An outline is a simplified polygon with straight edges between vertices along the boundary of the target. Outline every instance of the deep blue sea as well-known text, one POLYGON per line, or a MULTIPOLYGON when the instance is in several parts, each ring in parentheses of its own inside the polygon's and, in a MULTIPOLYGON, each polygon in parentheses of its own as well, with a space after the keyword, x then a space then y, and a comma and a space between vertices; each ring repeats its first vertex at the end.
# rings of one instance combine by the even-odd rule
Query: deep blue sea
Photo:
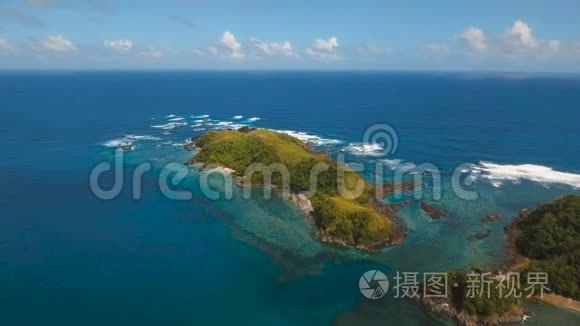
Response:
MULTIPOLYGON (((505 237, 503 230, 519 209, 530 208, 568 193, 580 194, 580 78, 569 76, 541 76, 518 74, 323 72, 0 72, 0 177, 0 325, 104 325, 212 324, 269 325, 421 325, 444 324, 411 302, 388 295, 377 301, 365 299, 358 290, 359 277, 367 270, 422 272, 478 267, 489 270, 505 261, 505 237), (436 221, 429 218, 413 203, 398 213, 411 231, 403 244, 372 255, 327 246, 313 239, 313 227, 292 204, 280 198, 244 200, 237 188, 231 200, 206 198, 199 186, 200 172, 191 167, 187 178, 173 188, 193 192, 191 201, 169 200, 159 190, 158 177, 165 163, 185 163, 193 154, 182 147, 186 140, 207 130, 229 128, 240 125, 268 128, 289 133, 309 141, 314 148, 345 155, 349 163, 384 164, 388 170, 402 166, 418 170, 430 163, 442 173, 442 197, 435 202, 450 212, 448 218, 436 221), (123 153, 123 189, 113 200, 101 200, 92 193, 88 180, 92 169, 101 162, 112 162, 120 144, 134 149, 123 153), (398 148, 386 158, 361 145, 365 130, 376 124, 387 124, 397 132, 398 148), (478 193, 478 199, 469 201, 458 198, 448 186, 452 171, 461 163, 472 163, 465 171, 476 173, 469 188, 478 193), (131 174, 144 162, 152 165, 144 175, 141 199, 132 199, 131 174), (488 214, 504 214, 504 220, 483 226, 480 220, 488 214), (491 229, 491 236, 482 240, 469 239, 469 234, 491 229)), ((580 314, 542 304, 529 304, 532 325, 580 325, 580 314)), ((107 173, 102 180, 110 185, 114 176, 107 173)), ((371 180, 374 172, 366 170, 364 174, 371 180)))

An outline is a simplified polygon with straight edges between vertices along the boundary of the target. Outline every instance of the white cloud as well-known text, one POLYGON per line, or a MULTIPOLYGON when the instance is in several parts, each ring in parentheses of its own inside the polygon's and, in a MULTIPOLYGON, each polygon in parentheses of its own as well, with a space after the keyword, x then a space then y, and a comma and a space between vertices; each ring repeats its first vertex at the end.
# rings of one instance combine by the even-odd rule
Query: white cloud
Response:
POLYGON ((332 36, 327 40, 319 38, 315 39, 311 47, 307 48, 305 51, 306 54, 315 58, 323 60, 339 60, 342 58, 336 53, 339 45, 336 37, 332 36))
POLYGON ((432 43, 428 43, 424 45, 424 49, 428 52, 439 56, 447 56, 451 54, 451 50, 446 44, 432 43))
POLYGON ((296 55, 290 42, 289 41, 279 42, 271 42, 267 43, 255 38, 251 38, 250 40, 255 51, 257 55, 262 56, 285 56, 290 57, 296 55))
POLYGON ((480 53, 486 51, 488 47, 487 40, 485 33, 481 29, 474 27, 470 27, 459 35, 458 38, 463 41, 467 44, 471 51, 480 53))
POLYGON ((391 48, 383 47, 373 44, 365 44, 358 47, 357 50, 358 53, 365 56, 384 56, 388 55, 392 53, 392 49, 391 48))
POLYGON ((535 56, 538 57, 550 57, 559 54, 566 56, 571 54, 570 52, 571 48, 569 42, 565 43, 558 40, 543 40, 536 37, 533 33, 533 29, 525 22, 521 20, 517 20, 513 24, 502 36, 498 45, 498 49, 505 55, 509 57, 535 56))
POLYGON ((501 34, 488 36, 480 29, 472 27, 457 35, 457 38, 465 43, 472 52, 483 54, 485 52, 487 57, 508 59, 515 63, 518 60, 523 60, 531 58, 546 60, 550 60, 558 58, 563 59, 573 59, 578 56, 578 43, 567 41, 562 41, 555 39, 542 39, 536 36, 532 27, 523 20, 516 20, 501 34))
POLYGON ((71 41, 67 39, 62 35, 50 35, 46 40, 41 43, 42 47, 48 50, 56 52, 64 52, 75 51, 78 49, 71 41))
POLYGON ((326 40, 319 38, 316 39, 313 44, 313 48, 316 50, 323 51, 331 52, 338 48, 338 42, 337 38, 333 36, 326 40))
POLYGON ((104 42, 104 46, 111 49, 118 51, 123 51, 121 52, 130 51, 133 47, 134 43, 130 40, 125 40, 119 39, 121 40, 106 41, 104 42))
POLYGON ((529 25, 521 20, 516 20, 510 30, 507 31, 507 36, 515 45, 520 46, 527 48, 538 48, 538 42, 535 38, 529 25))
POLYGON ((242 59, 245 55, 241 51, 241 45, 236 39, 233 33, 229 31, 225 31, 222 35, 221 42, 220 40, 219 45, 220 49, 213 47, 213 51, 211 50, 209 51, 214 53, 219 54, 227 58, 236 59, 242 59))
POLYGON ((308 47, 305 51, 306 54, 320 60, 340 60, 341 58, 338 54, 334 53, 331 53, 316 51, 308 47))
POLYGON ((238 43, 232 32, 227 31, 223 33, 221 41, 221 44, 232 51, 233 52, 239 52, 241 48, 241 46, 239 42, 238 43))

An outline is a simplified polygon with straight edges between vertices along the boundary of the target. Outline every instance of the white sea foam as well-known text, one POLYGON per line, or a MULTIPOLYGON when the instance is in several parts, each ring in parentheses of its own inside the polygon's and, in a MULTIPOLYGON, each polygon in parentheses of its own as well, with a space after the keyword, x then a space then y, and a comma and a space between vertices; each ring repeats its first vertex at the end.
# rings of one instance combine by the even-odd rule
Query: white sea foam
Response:
POLYGON ((405 161, 401 159, 382 159, 378 161, 392 170, 410 174, 412 175, 417 174, 430 173, 437 174, 438 170, 431 165, 417 165, 413 163, 405 161))
POLYGON ((247 125, 243 124, 235 123, 234 122, 228 121, 210 120, 214 122, 209 122, 205 123, 205 127, 209 127, 212 129, 238 129, 247 125))
POLYGON ((400 159, 384 159, 380 161, 386 166, 393 170, 397 169, 402 163, 403 161, 400 159))
POLYGON ((247 125, 239 124, 221 125, 217 124, 219 125, 213 127, 213 129, 232 129, 236 130, 241 128, 247 125))
POLYGON ((195 128, 192 130, 197 131, 202 131, 206 129, 204 128, 195 128))
POLYGON ((167 118, 172 118, 176 116, 177 115, 171 114, 170 114, 165 117, 167 118))
POLYGON ((383 154, 384 149, 382 145, 377 143, 371 144, 354 143, 350 143, 348 146, 343 149, 355 155, 375 156, 379 156, 383 154))
POLYGON ((415 164, 408 162, 406 162, 400 159, 383 159, 379 161, 381 162, 392 170, 408 171, 412 171, 415 170, 419 173, 419 170, 415 164))
POLYGON ((233 116, 232 119, 237 120, 241 119, 244 117, 241 115, 235 115, 237 116, 233 116))
POLYGON ((176 117, 168 119, 168 121, 174 121, 172 122, 181 121, 185 119, 186 118, 180 117, 176 117))
POLYGON ((246 120, 249 122, 255 122, 259 120, 261 120, 261 118, 257 117, 252 117, 246 120))
POLYGON ((126 139, 135 140, 150 140, 152 141, 157 140, 161 140, 161 138, 155 136, 145 135, 126 135, 125 137, 126 139))
POLYGON ((103 146, 108 147, 116 147, 129 146, 133 144, 133 142, 127 140, 121 139, 113 139, 115 140, 110 140, 103 143, 103 146))
POLYGON ((508 181, 514 183, 520 182, 522 180, 528 180, 545 184, 562 184, 571 186, 576 188, 580 188, 580 174, 557 171, 552 168, 543 166, 530 164, 514 165, 504 165, 487 162, 481 162, 473 168, 473 173, 478 174, 480 178, 488 180, 494 187, 500 187, 504 181, 508 181))
POLYGON ((336 139, 324 138, 319 136, 297 131, 289 130, 279 130, 271 129, 272 131, 289 135, 294 137, 302 141, 307 143, 311 143, 318 146, 327 145, 338 144, 342 142, 336 139))
POLYGON ((199 123, 197 123, 191 126, 193 128, 197 128, 203 126, 203 124, 199 123))
POLYGON ((187 125, 187 122, 170 122, 170 123, 159 125, 153 125, 150 127, 163 129, 166 130, 170 130, 179 127, 187 125))
POLYGON ((171 142, 170 140, 169 144, 173 146, 182 147, 193 143, 194 142, 190 139, 192 138, 187 138, 183 140, 184 141, 180 143, 178 142, 171 142))
POLYGON ((210 115, 205 114, 203 115, 192 115, 191 118, 196 119, 205 119, 210 117, 210 115))
POLYGON ((132 146, 133 148, 133 144, 138 141, 147 141, 162 140, 158 137, 146 135, 132 135, 130 134, 118 139, 115 139, 104 142, 102 145, 106 147, 119 147, 132 146))
POLYGON ((195 123, 202 123, 206 120, 200 119, 192 121, 195 123))

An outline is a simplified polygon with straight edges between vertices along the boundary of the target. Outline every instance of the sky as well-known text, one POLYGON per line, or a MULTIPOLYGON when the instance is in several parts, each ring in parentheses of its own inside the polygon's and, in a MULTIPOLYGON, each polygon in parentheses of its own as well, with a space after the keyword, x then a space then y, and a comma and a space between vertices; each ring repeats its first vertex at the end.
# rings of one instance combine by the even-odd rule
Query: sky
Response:
POLYGON ((580 72, 580 0, 371 0, 367 1, 325 0, 312 1, 290 0, 0 0, 0 69, 182 69, 357 70, 421 70, 464 71, 580 72))

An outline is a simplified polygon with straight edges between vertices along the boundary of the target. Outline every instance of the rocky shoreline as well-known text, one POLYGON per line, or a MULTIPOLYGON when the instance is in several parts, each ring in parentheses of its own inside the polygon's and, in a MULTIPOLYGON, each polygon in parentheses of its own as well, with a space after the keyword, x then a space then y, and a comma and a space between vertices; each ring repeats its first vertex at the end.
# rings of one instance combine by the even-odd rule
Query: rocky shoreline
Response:
MULTIPOLYGON (((283 191, 284 197, 292 200, 305 216, 311 217, 315 222, 317 230, 313 236, 323 242, 343 247, 349 247, 368 252, 376 252, 385 246, 401 244, 408 232, 403 222, 398 219, 395 213, 410 201, 405 200, 399 203, 390 204, 384 203, 375 196, 375 188, 371 185, 359 174, 344 167, 350 182, 361 180, 365 181, 365 187, 358 200, 342 197, 337 190, 333 188, 332 175, 325 175, 316 194, 308 194, 300 190, 308 187, 308 172, 300 169, 310 169, 314 163, 324 163, 336 171, 344 168, 324 155, 313 151, 308 144, 290 136, 263 129, 247 129, 241 128, 237 130, 209 131, 201 136, 192 138, 184 147, 185 150, 198 152, 185 163, 197 165, 202 172, 217 169, 224 174, 230 176, 238 187, 264 187, 263 182, 251 182, 239 173, 248 167, 249 161, 267 165, 273 160, 280 160, 295 177, 287 188, 277 180, 271 188, 278 192, 283 191), (220 147, 237 149, 229 154, 220 147), (259 157, 252 156, 255 151, 261 152, 259 157), (206 165, 206 161, 218 163, 206 165), (220 144, 213 147, 209 144, 220 144), (310 198, 316 198, 311 203, 310 198)), ((411 182, 401 184, 385 184, 383 194, 399 191, 399 187, 404 190, 414 189, 416 185, 411 182)))
POLYGON ((480 220, 484 224, 492 223, 503 219, 503 215, 501 214, 491 214, 493 215, 488 215, 480 220))
MULTIPOLYGON (((370 253, 376 253, 386 246, 397 246, 401 245, 408 234, 408 230, 403 221, 398 218, 394 215, 386 214, 382 213, 383 216, 390 221, 393 227, 393 231, 388 240, 382 243, 370 246, 359 244, 353 247, 359 250, 370 253)), ((335 238, 323 230, 318 230, 316 233, 316 238, 325 243, 336 245, 340 247, 348 248, 353 246, 340 239, 335 238)), ((382 212, 387 211, 392 212, 388 209, 388 205, 380 204, 376 206, 377 210, 382 212)))
POLYGON ((520 324, 524 322, 527 317, 523 308, 519 306, 514 306, 513 309, 506 313, 499 315, 495 314, 490 316, 473 315, 463 311, 459 311, 452 306, 445 298, 430 298, 420 297, 415 300, 426 308, 432 313, 436 315, 452 321, 460 326, 476 326, 480 325, 495 326, 510 324, 520 324))
MULTIPOLYGON (((524 309, 521 305, 515 306, 506 313, 500 315, 496 314, 488 316, 470 314, 465 311, 456 309, 449 298, 426 298, 422 296, 414 300, 425 307, 433 314, 454 322, 456 325, 465 326, 488 325, 501 325, 523 323, 527 317, 524 309)), ((527 260, 518 254, 515 245, 512 232, 516 232, 515 226, 517 222, 526 218, 530 210, 524 209, 519 212, 513 222, 504 228, 505 232, 508 234, 508 241, 506 248, 509 257, 505 264, 500 268, 498 272, 504 273, 521 269, 521 266, 527 264, 527 260)), ((491 233, 491 229, 486 229, 485 231, 472 233, 467 238, 471 241, 487 238, 491 233)), ((484 217, 481 222, 488 223, 502 219, 501 214, 484 217)))
POLYGON ((447 216, 449 214, 445 210, 439 207, 437 207, 425 201, 421 201, 420 203, 421 207, 422 210, 430 217, 437 220, 447 216))
MULTIPOLYGON (((508 259, 502 268, 503 271, 518 271, 523 269, 531 262, 530 258, 521 255, 518 250, 515 243, 515 237, 519 231, 517 228, 518 223, 524 220, 530 215, 531 211, 527 208, 521 210, 517 213, 516 218, 508 225, 503 229, 507 236, 507 242, 506 249, 509 257, 508 259)), ((580 301, 570 298, 552 293, 543 295, 543 297, 535 296, 531 299, 547 303, 552 305, 569 309, 580 312, 580 301)))
MULTIPOLYGON (((527 318, 525 310, 521 305, 515 305, 506 313, 487 316, 469 314, 465 311, 460 311, 455 308, 449 299, 445 298, 427 298, 421 297, 414 300, 425 307, 432 313, 452 321, 458 325, 464 326, 487 325, 502 325, 519 323, 523 323, 527 318)), ((527 209, 522 209, 516 215, 513 221, 503 229, 507 236, 506 251, 508 256, 505 262, 491 278, 496 278, 500 275, 504 275, 508 272, 515 272, 524 270, 530 263, 530 258, 521 255, 516 247, 515 240, 520 231, 518 228, 518 224, 530 216, 531 210, 527 209)), ((535 296, 527 300, 535 300, 576 311, 580 311, 580 302, 570 298, 555 294, 545 294, 541 297, 535 296)), ((482 219, 483 224, 494 222, 504 218, 500 213, 496 215, 490 215, 482 219)), ((487 230, 470 235, 470 240, 476 240, 482 238, 487 237, 491 231, 487 230)))

